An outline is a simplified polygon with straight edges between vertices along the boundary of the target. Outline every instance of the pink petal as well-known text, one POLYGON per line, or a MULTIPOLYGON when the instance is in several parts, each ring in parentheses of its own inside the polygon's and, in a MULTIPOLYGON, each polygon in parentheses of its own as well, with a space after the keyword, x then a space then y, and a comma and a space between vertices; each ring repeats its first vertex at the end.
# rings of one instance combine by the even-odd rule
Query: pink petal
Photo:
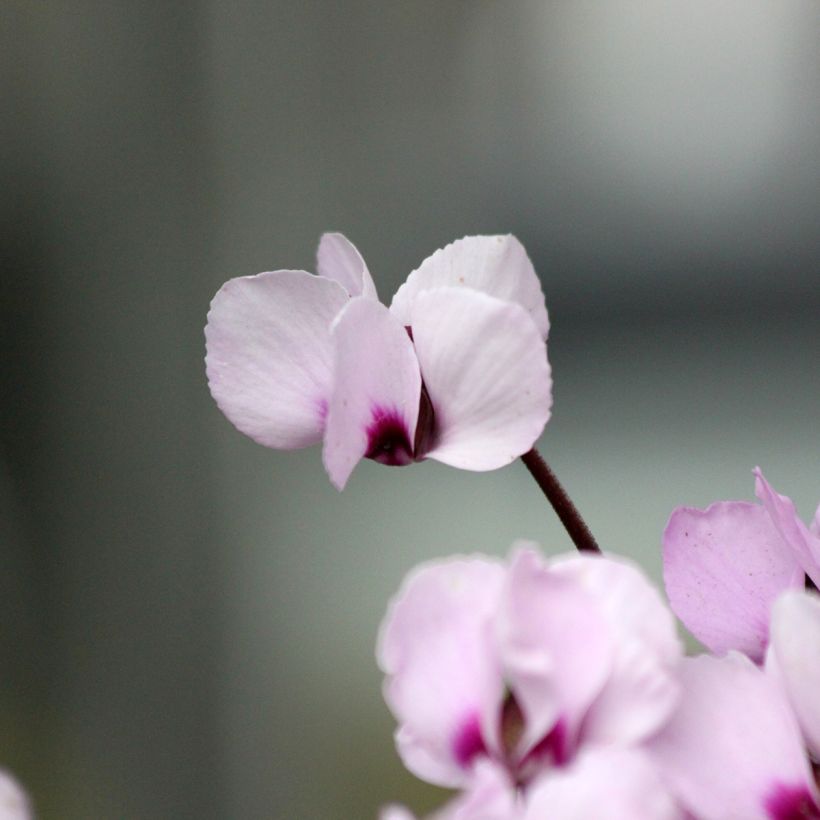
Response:
POLYGON ((718 502, 703 510, 681 507, 673 512, 663 536, 664 581, 672 609, 692 633, 710 649, 719 654, 731 649, 740 650, 756 661, 762 660, 767 642, 771 606, 779 593, 788 587, 802 585, 802 572, 763 507, 745 502, 718 502))
POLYGON ((792 551, 797 561, 816 586, 820 587, 820 537, 808 529, 799 517, 791 499, 776 492, 766 480, 758 466, 754 471, 756 478, 756 495, 764 504, 776 528, 792 551))
POLYGON ((362 297, 351 299, 332 327, 335 346, 334 386, 329 402, 323 452, 324 463, 333 485, 342 490, 358 461, 367 456, 386 464, 398 465, 410 463, 413 457, 413 444, 418 415, 421 384, 418 363, 410 340, 405 330, 381 303, 362 297))
POLYGON ((816 536, 820 537, 820 506, 819 504, 809 528, 811 533, 816 536))
MULTIPOLYGON (((467 789, 441 809, 428 816, 427 820, 516 820, 521 817, 521 811, 514 787, 506 773, 501 767, 486 760, 478 762, 467 789)), ((403 807, 393 805, 382 810, 379 820, 415 820, 415 816, 403 807)))
POLYGON ((23 790, 13 777, 5 771, 0 770, 0 820, 31 820, 33 815, 30 803, 23 790))
POLYGON ((356 247, 342 233, 326 233, 321 237, 317 253, 317 270, 320 276, 335 280, 343 286, 351 297, 360 296, 378 300, 376 289, 366 264, 356 247))
POLYGON ((498 626, 498 638, 507 681, 523 714, 525 727, 519 752, 526 752, 560 722, 565 728, 566 742, 561 738, 563 748, 551 749, 557 762, 563 762, 571 751, 575 735, 587 708, 601 690, 611 669, 612 647, 610 630, 594 599, 575 581, 550 570, 534 550, 524 548, 513 554, 502 601, 498 626))
POLYGON ((435 414, 435 436, 433 448, 425 455, 452 466, 479 471, 496 469, 506 465, 531 448, 549 418, 551 403, 551 376, 544 342, 522 308, 475 291, 441 288, 420 293, 415 300, 412 317, 414 342, 423 377, 435 414))
POLYGON ((574 580, 595 600, 597 611, 602 612, 612 632, 614 649, 613 666, 603 689, 591 706, 584 719, 581 743, 638 743, 662 726, 678 702, 677 666, 682 656, 682 647, 677 635, 674 617, 655 588, 638 568, 625 560, 614 556, 574 556, 554 561, 551 565, 553 572, 574 580))
POLYGON ((300 271, 276 271, 231 280, 224 284, 212 301, 206 328, 206 370, 211 392, 220 409, 239 430, 265 446, 287 450, 307 446, 321 439, 332 380, 332 355, 331 324, 349 298, 337 283, 300 271))
POLYGON ((797 805, 811 805, 817 796, 797 723, 782 691, 774 680, 741 654, 733 653, 721 659, 705 656, 683 660, 679 674, 684 694, 680 705, 664 729, 650 741, 648 747, 668 786, 686 808, 703 820, 730 818, 786 820, 802 815, 786 813, 797 805))
POLYGON ((488 734, 497 722, 503 690, 503 681, 489 626, 495 614, 506 570, 499 562, 484 558, 458 558, 420 566, 408 576, 389 608, 380 630, 377 652, 378 662, 386 675, 385 698, 400 724, 396 742, 405 765, 419 777, 442 786, 461 786, 468 782, 474 761, 487 753, 488 734))
POLYGON ((466 237, 454 242, 427 258, 418 269, 412 272, 393 298, 391 309, 403 325, 410 326, 413 313, 413 302, 422 291, 442 287, 453 287, 477 290, 507 302, 517 303, 530 316, 542 338, 546 339, 549 327, 547 313, 539 279, 521 243, 512 235, 466 237))
POLYGON ((615 747, 586 751, 567 769, 551 772, 535 783, 529 795, 524 820, 590 820, 683 820, 684 816, 667 790, 648 756, 640 750, 615 747))
POLYGON ((772 614, 771 643, 767 666, 774 664, 776 672, 783 684, 801 727, 808 747, 815 759, 820 760, 820 599, 816 594, 792 590, 783 593, 775 603, 772 614))
POLYGON ((379 814, 379 820, 416 820, 416 816, 405 807, 403 806, 392 804, 382 808, 379 814))

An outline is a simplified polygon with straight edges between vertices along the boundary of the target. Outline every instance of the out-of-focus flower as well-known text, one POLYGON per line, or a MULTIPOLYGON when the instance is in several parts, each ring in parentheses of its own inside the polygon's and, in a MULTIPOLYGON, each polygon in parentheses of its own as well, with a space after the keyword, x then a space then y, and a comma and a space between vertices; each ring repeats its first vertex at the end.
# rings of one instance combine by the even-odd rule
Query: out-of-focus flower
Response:
POLYGON ((551 376, 546 354, 548 319, 539 280, 521 244, 512 236, 468 237, 455 242, 427 258, 397 291, 389 309, 379 302, 371 276, 358 250, 341 234, 325 234, 318 247, 318 277, 304 271, 282 270, 229 280, 213 298, 206 328, 206 367, 211 392, 219 407, 238 429, 266 447, 296 449, 323 440, 323 461, 333 484, 342 490, 357 462, 366 457, 391 466, 428 458, 468 470, 489 470, 504 466, 531 448, 550 416, 551 376))
POLYGON ((12 776, 4 771, 0 770, 0 820, 31 820, 32 814, 30 803, 22 788, 12 776))
POLYGON ((757 662, 762 661, 768 643, 771 609, 778 596, 787 589, 803 589, 806 573, 815 584, 820 584, 820 507, 810 530, 800 519, 791 500, 774 492, 759 469, 755 470, 757 495, 763 505, 739 501, 717 502, 704 510, 682 507, 673 512, 663 536, 664 579, 669 600, 674 611, 692 633, 713 652, 720 654, 732 649, 740 650, 757 662))
POLYGON ((815 593, 787 590, 780 595, 773 607, 770 633, 771 641, 766 660, 767 671, 778 679, 785 690, 803 733, 806 745, 816 761, 820 761, 820 599, 815 593))
POLYGON ((691 815, 699 820, 796 820, 800 818, 820 818, 817 790, 796 719, 782 688, 775 679, 740 653, 732 652, 722 658, 703 656, 685 659, 679 669, 684 694, 678 707, 657 735, 649 740, 648 749, 669 788, 691 815))
MULTIPOLYGON (((419 777, 440 785, 465 788, 471 794, 479 766, 491 765, 504 772, 528 820, 541 816, 540 809, 526 807, 529 794, 567 809, 550 817, 581 817, 587 805, 575 788, 589 788, 603 800, 617 773, 610 770, 609 781, 598 781, 607 759, 595 755, 616 749, 637 750, 662 727, 677 704, 679 693, 676 672, 681 653, 672 615, 642 573, 626 561, 610 557, 572 556, 545 562, 533 548, 523 546, 513 551, 509 565, 484 557, 457 558, 421 566, 412 572, 391 604, 380 631, 378 661, 386 675, 385 697, 399 724, 395 740, 404 763, 419 777)), ((625 775, 613 805, 633 806, 642 787, 654 795, 664 793, 660 781, 647 774, 644 757, 630 763, 634 781, 625 775)), ((646 804, 653 808, 633 817, 666 819, 675 815, 671 800, 660 796, 646 804)), ((619 813, 595 813, 594 817, 630 817, 627 809, 619 813)))

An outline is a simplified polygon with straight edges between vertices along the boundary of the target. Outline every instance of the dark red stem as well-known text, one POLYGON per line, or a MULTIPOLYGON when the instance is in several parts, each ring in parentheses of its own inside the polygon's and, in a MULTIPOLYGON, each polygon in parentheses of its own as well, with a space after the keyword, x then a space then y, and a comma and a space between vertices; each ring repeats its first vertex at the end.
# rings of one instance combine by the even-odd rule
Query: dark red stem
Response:
POLYGON ((575 506, 562 486, 554 473, 537 450, 534 448, 520 457, 550 503, 579 551, 586 552, 601 552, 592 534, 575 506))

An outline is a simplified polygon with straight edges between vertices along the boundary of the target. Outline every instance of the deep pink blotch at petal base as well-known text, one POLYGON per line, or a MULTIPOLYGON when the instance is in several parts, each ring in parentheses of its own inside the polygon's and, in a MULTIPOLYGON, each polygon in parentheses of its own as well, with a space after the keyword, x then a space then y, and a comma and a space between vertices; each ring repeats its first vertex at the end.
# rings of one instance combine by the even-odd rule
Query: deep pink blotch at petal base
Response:
POLYGON ((394 409, 374 406, 372 410, 372 423, 367 427, 368 445, 365 456, 379 463, 391 466, 404 466, 413 462, 413 448, 402 416, 394 409))
POLYGON ((483 739, 478 715, 473 714, 460 727, 453 740, 453 754, 457 761, 462 767, 467 768, 478 755, 486 755, 487 751, 483 739))
POLYGON ((779 784, 774 787, 765 800, 765 806, 768 816, 773 820, 820 820, 820 808, 804 784, 789 786, 779 784))

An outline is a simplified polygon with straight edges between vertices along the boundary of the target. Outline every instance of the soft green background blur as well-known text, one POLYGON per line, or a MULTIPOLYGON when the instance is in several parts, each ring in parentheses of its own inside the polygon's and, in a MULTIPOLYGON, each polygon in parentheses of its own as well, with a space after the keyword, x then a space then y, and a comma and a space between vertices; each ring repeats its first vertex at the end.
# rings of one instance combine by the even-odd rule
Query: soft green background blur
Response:
POLYGON ((360 246, 384 299, 427 254, 464 233, 514 232, 525 243, 541 275, 550 313, 556 405, 540 445, 604 545, 633 557, 657 577, 661 531, 673 506, 752 496, 754 464, 809 517, 820 495, 820 204, 819 4, 814 0, 673 0, 669 2, 345 2, 125 2, 7 0, 2 6, 2 362, 0 484, 0 758, 30 789, 42 818, 140 820, 148 818, 367 818, 389 798, 431 808, 441 796, 416 784, 397 762, 372 650, 380 617, 406 570, 422 559, 464 550, 504 554, 515 537, 537 538, 551 554, 570 545, 521 464, 491 474, 470 474, 427 463, 398 471, 363 463, 341 496, 327 482, 317 450, 281 454, 255 446, 232 429, 211 402, 204 379, 202 327, 210 298, 225 278, 281 267, 307 267, 322 230, 343 230, 360 246))

